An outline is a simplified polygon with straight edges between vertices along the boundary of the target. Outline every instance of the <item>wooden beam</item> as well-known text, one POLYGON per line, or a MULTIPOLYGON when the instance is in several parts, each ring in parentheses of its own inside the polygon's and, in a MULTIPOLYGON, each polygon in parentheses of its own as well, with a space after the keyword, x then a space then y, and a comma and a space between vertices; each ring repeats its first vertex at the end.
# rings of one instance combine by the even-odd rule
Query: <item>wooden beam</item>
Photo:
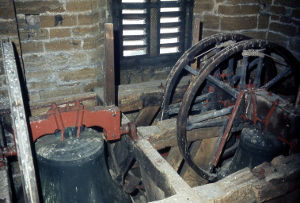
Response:
MULTIPOLYGON (((218 140, 218 136, 213 138, 204 139, 200 141, 199 140, 194 142, 190 148, 190 154, 192 158, 197 165, 205 170, 209 171, 209 164, 212 160, 213 159, 216 148, 216 147, 218 140)), ((180 174, 183 179, 192 187, 198 186, 201 185, 208 183, 206 179, 204 179, 197 174, 187 163, 184 163, 180 174)))
MULTIPOLYGON (((126 84, 118 86, 118 106, 122 112, 127 112, 140 110, 148 106, 160 106, 161 104, 164 90, 165 80, 155 80, 157 81, 152 81, 136 84, 126 84)), ((189 77, 184 77, 180 82, 177 87, 174 94, 173 102, 179 102, 182 98, 186 90, 186 84, 188 83, 189 77)), ((95 91, 100 102, 104 104, 105 103, 104 92, 104 88, 96 88, 95 91)))
MULTIPOLYGON (((148 139, 155 149, 162 149, 166 147, 175 146, 177 146, 176 125, 176 120, 174 117, 173 119, 169 119, 160 121, 154 126, 138 127, 138 130, 142 133, 144 137, 148 139)), ((209 138, 218 137, 219 135, 220 127, 209 127, 205 128, 201 128, 193 130, 187 132, 187 138, 189 142, 195 141, 196 140, 209 138)))
MULTIPOLYGON (((193 29, 194 27, 193 32, 193 45, 194 45, 200 41, 202 37, 201 34, 202 36, 202 21, 201 23, 200 18, 194 18, 193 29)), ((198 63, 199 63, 197 59, 192 65, 193 69, 198 69, 198 63)))
POLYGON ((149 106, 147 107, 146 107, 140 111, 138 116, 136 120, 135 121, 136 126, 149 126, 152 122, 160 107, 161 106, 149 106))
POLYGON ((178 170, 183 160, 183 158, 179 150, 178 146, 172 146, 170 150, 168 156, 167 155, 166 160, 174 169, 174 170, 178 172, 178 170))
POLYGON ((116 96, 115 79, 114 58, 114 41, 113 28, 113 24, 111 23, 105 23, 105 64, 104 68, 105 70, 104 91, 105 105, 116 105, 116 96))

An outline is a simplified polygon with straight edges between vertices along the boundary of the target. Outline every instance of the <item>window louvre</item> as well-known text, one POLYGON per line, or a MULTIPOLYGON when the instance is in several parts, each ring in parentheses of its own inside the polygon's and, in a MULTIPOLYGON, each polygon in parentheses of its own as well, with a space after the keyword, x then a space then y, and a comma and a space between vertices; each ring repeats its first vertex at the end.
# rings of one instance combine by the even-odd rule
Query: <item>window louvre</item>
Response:
POLYGON ((120 66, 132 63, 133 66, 153 61, 154 56, 158 62, 163 63, 163 61, 170 63, 170 59, 175 61, 189 45, 189 37, 185 36, 186 25, 191 23, 192 18, 186 19, 187 3, 189 7, 189 11, 191 11, 193 4, 193 0, 118 0, 119 2, 118 12, 114 17, 114 23, 118 25, 119 36, 120 54, 120 66))
POLYGON ((126 57, 146 55, 148 54, 148 46, 149 42, 147 38, 147 34, 149 33, 148 22, 149 21, 148 16, 148 10, 146 2, 148 0, 122 0, 121 3, 121 19, 120 17, 121 23, 122 32, 121 45, 121 53, 122 57, 126 57), (124 36, 131 36, 130 40, 124 36))

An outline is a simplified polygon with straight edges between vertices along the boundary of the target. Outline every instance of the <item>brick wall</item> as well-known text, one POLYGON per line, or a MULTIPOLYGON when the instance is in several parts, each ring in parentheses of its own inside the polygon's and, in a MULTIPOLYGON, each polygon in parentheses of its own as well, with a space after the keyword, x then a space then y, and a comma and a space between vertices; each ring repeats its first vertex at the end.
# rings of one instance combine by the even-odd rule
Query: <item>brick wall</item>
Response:
MULTIPOLYGON (((107 10, 106 0, 15 0, 19 32, 27 86, 31 105, 35 102, 57 97, 78 94, 85 92, 90 92, 97 85, 101 85, 104 55, 104 24, 106 21, 107 10)), ((15 21, 13 12, 5 11, 9 8, 13 11, 13 5, 5 2, 13 2, 10 0, 0 0, 0 35, 4 38, 9 36, 17 40, 15 21)), ((2 66, 0 70, 2 88, 4 83, 2 82, 2 66)))
POLYGON ((300 60, 300 0, 220 0, 195 0, 194 15, 194 19, 199 17, 203 24, 203 37, 220 32, 233 32, 242 33, 251 37, 261 39, 266 39, 284 46, 288 49, 300 60))

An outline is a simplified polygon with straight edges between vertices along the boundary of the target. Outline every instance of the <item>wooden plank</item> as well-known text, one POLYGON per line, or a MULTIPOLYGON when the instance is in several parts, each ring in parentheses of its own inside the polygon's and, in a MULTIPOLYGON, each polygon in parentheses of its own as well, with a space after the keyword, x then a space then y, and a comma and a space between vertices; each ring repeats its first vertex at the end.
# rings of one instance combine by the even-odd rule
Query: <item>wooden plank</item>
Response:
MULTIPOLYGON (((218 136, 214 138, 204 139, 200 141, 195 141, 190 148, 190 154, 192 158, 197 165, 205 170, 209 171, 209 163, 212 161, 215 151, 218 140, 218 136)), ((197 174, 187 163, 184 163, 180 174, 183 179, 192 187, 198 186, 201 185, 208 183, 206 179, 204 179, 197 174)))
POLYGON ((105 23, 105 64, 104 68, 105 74, 104 87, 104 91, 105 105, 116 105, 116 95, 115 80, 114 59, 114 43, 113 28, 113 24, 111 23, 105 23))
POLYGON ((18 162, 19 166, 22 176, 22 183, 25 201, 26 202, 39 202, 38 186, 37 185, 35 169, 32 156, 31 145, 27 123, 27 118, 25 112, 21 89, 20 84, 12 43, 8 42, 2 44, 3 52, 3 56, 4 68, 6 75, 6 79, 7 83, 10 102, 10 106, 12 122, 16 143, 17 150, 18 154, 18 162))
MULTIPOLYGON (((148 139, 155 149, 162 149, 166 147, 173 146, 177 146, 176 127, 176 119, 174 119, 176 118, 159 121, 155 126, 139 127, 138 128, 142 133, 143 131, 143 135, 148 139)), ((205 128, 201 128, 193 130, 187 132, 187 138, 189 142, 195 141, 196 140, 209 138, 218 137, 219 135, 220 127, 209 127, 205 128)))
POLYGON ((148 106, 141 110, 135 122, 136 126, 149 126, 152 122, 160 107, 161 106, 148 106))

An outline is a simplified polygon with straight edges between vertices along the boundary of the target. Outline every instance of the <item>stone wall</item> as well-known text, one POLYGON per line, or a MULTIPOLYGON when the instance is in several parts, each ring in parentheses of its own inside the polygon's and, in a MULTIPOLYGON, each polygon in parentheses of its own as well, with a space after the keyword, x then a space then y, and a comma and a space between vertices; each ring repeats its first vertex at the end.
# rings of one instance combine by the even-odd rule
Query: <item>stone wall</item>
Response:
MULTIPOLYGON (((17 15, 18 27, 20 38, 27 87, 31 104, 52 98, 90 92, 97 85, 101 85, 103 74, 102 74, 104 58, 104 23, 106 22, 107 10, 106 0, 15 0, 15 6, 17 15)), ((15 15, 13 11, 13 5, 6 0, 0 0, 0 34, 3 39, 9 37, 13 38, 18 44, 17 31, 17 27, 15 21, 15 15)), ((2 78, 3 72, 2 66, 0 73, 2 78)), ((2 86, 5 84, 0 77, 2 86)))
POLYGON ((233 32, 242 33, 251 37, 261 39, 266 39, 284 46, 288 49, 300 60, 300 0, 288 0, 290 1, 282 0, 195 0, 194 15, 194 19, 199 17, 203 24, 203 37, 205 37, 220 32, 233 32))

